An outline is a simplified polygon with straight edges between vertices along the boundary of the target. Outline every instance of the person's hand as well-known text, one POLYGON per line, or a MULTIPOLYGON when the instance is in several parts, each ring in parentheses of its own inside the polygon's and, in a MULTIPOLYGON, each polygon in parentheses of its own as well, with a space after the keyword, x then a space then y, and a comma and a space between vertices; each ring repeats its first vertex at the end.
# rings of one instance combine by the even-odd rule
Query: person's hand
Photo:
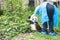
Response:
POLYGON ((36 16, 34 13, 31 17, 32 18, 36 16))

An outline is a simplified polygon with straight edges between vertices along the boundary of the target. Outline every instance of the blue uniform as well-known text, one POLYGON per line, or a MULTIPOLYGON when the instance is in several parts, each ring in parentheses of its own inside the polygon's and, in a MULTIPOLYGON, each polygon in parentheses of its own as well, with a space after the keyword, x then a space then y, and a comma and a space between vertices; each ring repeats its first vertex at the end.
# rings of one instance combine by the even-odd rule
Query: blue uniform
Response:
MULTIPOLYGON (((46 8, 47 2, 45 2, 41 4, 35 9, 34 14, 38 14, 38 11, 40 13, 40 17, 43 25, 44 22, 48 22, 49 20, 47 13, 47 9, 46 8)), ((53 19, 55 28, 56 27, 58 27, 58 13, 59 13, 57 8, 54 4, 53 7, 54 5, 54 12, 53 19)))

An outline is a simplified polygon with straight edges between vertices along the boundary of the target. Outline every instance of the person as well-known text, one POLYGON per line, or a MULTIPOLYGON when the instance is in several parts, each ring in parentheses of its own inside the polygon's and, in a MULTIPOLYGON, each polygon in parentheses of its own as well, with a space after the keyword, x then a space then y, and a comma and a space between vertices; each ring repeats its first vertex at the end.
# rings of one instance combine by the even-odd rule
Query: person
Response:
POLYGON ((31 17, 37 16, 35 15, 39 13, 40 15, 40 16, 42 23, 43 27, 41 33, 41 34, 45 34, 43 35, 47 34, 47 29, 49 24, 49 35, 53 36, 54 34, 55 36, 55 33, 53 29, 53 26, 58 27, 58 8, 54 5, 51 3, 47 2, 47 0, 43 0, 43 3, 42 3, 38 6, 36 8, 33 15, 31 17))
POLYGON ((58 4, 58 0, 49 0, 54 3, 53 4, 57 7, 58 7, 57 2, 58 4))

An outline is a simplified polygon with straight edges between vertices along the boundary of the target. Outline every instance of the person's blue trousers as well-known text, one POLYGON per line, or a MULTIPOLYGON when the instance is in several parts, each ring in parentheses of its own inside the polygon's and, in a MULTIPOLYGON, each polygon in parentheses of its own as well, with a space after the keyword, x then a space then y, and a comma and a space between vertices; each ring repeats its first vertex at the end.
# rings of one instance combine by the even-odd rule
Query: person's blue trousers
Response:
POLYGON ((53 30, 53 25, 55 25, 53 24, 54 6, 50 4, 48 2, 46 6, 46 9, 47 9, 47 14, 49 19, 49 22, 47 23, 47 22, 43 23, 43 28, 42 28, 42 32, 46 32, 47 30, 48 25, 49 25, 49 32, 53 33, 55 31, 53 30), (49 24, 47 25, 47 24, 49 24))

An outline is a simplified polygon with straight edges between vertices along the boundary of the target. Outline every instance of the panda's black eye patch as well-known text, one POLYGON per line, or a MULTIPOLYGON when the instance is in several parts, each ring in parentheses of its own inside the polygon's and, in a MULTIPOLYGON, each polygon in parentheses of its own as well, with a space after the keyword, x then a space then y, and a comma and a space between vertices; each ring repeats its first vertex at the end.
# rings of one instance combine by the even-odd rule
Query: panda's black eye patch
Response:
POLYGON ((32 17, 29 16, 28 18, 30 19, 32 17))
POLYGON ((27 21, 31 24, 34 24, 34 22, 30 20, 27 21))
POLYGON ((32 20, 34 20, 33 18, 32 20))

